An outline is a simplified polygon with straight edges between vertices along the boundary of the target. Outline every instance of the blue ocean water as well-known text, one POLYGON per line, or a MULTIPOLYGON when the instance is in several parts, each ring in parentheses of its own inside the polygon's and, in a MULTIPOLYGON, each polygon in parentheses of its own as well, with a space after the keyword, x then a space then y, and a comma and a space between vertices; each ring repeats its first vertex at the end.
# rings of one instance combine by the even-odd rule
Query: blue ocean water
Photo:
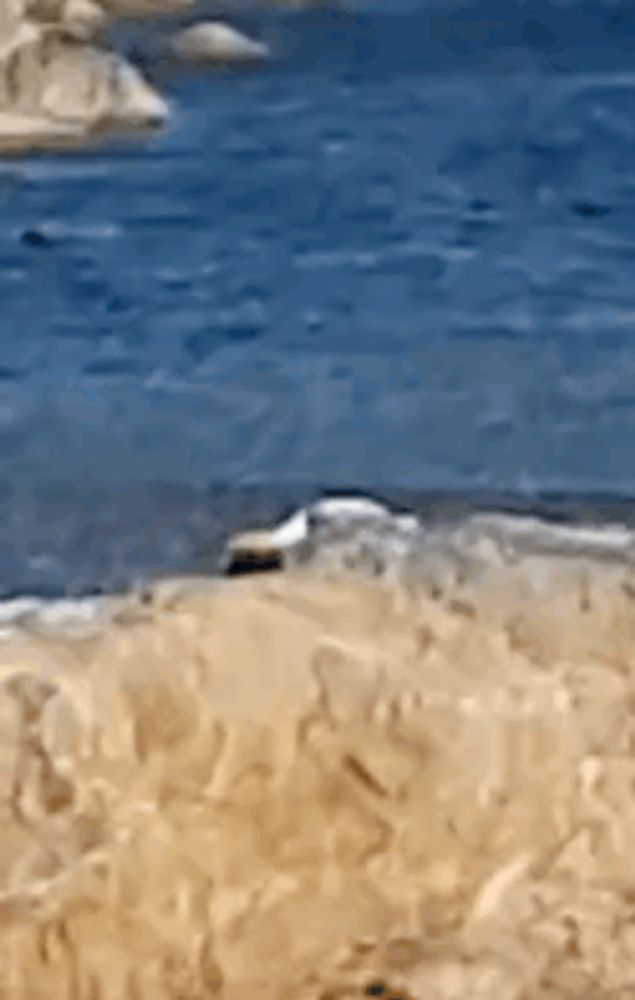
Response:
POLYGON ((161 133, 72 153, 0 161, 0 590, 108 587, 135 574, 198 566, 211 536, 239 517, 232 496, 288 495, 309 486, 532 495, 550 491, 628 496, 635 491, 635 13, 629 2, 554 0, 409 0, 293 15, 243 15, 239 21, 268 39, 277 55, 269 68, 243 74, 193 71, 159 58, 162 39, 137 24, 119 35, 172 102, 173 120, 161 133))

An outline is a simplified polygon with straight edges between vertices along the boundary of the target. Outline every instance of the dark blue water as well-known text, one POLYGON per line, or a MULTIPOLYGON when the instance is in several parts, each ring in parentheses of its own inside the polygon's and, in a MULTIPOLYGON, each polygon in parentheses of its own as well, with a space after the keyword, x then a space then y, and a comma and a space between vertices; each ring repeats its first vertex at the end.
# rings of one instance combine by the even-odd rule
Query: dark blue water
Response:
POLYGON ((383 4, 352 13, 319 12, 291 18, 264 16, 249 25, 269 38, 279 55, 271 68, 246 75, 188 72, 155 57, 160 41, 134 26, 121 38, 173 101, 174 119, 162 134, 76 153, 0 162, 0 450, 0 589, 106 586, 137 572, 193 567, 219 523, 238 517, 230 492, 256 486, 290 495, 303 484, 532 495, 541 491, 630 495, 635 491, 635 15, 632 4, 493 0, 458 4, 383 4))

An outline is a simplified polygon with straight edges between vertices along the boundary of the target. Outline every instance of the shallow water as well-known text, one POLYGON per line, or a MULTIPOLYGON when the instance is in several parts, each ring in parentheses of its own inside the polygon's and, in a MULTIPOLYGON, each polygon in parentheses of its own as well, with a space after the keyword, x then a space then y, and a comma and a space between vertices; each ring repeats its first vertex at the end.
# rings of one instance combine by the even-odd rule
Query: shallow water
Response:
POLYGON ((174 120, 162 134, 79 153, 3 161, 0 165, 0 338, 0 509, 0 585, 4 592, 114 586, 138 574, 204 566, 219 531, 274 508, 314 484, 388 490, 506 493, 531 499, 541 492, 633 494, 632 442, 635 429, 635 159, 635 75, 632 70, 635 12, 625 3, 482 2, 469 4, 409 4, 244 21, 269 39, 279 55, 270 69, 245 75, 185 72, 156 58, 161 37, 133 26, 120 36, 174 101, 174 120))

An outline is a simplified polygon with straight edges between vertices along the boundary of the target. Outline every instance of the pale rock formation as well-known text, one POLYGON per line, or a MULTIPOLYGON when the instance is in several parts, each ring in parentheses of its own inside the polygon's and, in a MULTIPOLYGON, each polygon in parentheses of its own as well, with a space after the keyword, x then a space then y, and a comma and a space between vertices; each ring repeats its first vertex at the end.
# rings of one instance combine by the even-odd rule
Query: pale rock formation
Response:
MULTIPOLYGON (((168 106, 136 69, 100 48, 100 39, 107 24, 117 19, 154 17, 182 12, 193 6, 194 0, 0 0, 0 153, 83 142, 104 129, 128 129, 163 123, 168 113, 168 106)), ((271 57, 270 46, 221 22, 202 22, 182 31, 172 41, 172 53, 181 59, 226 65, 258 63, 271 57)), ((306 7, 322 0, 267 0, 286 7, 306 7)), ((259 5, 263 0, 246 0, 247 4, 259 5)))
POLYGON ((133 128, 161 124, 168 116, 168 106, 161 96, 146 82, 138 71, 119 57, 96 46, 93 42, 106 22, 105 8, 91 0, 4 0, 0 6, 0 149, 30 148, 79 141, 104 129, 133 128))
POLYGON ((269 47, 265 43, 250 38, 231 26, 221 22, 206 22, 197 24, 180 32, 173 41, 172 47, 175 55, 182 59, 204 62, 212 62, 226 64, 251 62, 264 60, 270 57, 269 47))
POLYGON ((63 22, 66 33, 77 41, 88 41, 96 36, 106 24, 106 18, 103 9, 91 0, 67 0, 64 10, 64 17, 63 22))
POLYGON ((192 5, 193 0, 101 0, 101 5, 110 17, 122 17, 131 16, 135 17, 176 13, 185 10, 192 5))

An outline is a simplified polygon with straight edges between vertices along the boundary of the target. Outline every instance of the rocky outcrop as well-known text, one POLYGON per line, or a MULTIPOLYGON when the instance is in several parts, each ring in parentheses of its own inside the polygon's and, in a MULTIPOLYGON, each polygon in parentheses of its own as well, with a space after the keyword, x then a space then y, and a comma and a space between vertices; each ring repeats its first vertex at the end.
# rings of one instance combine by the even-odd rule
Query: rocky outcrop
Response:
POLYGON ((123 17, 130 16, 134 17, 177 13, 191 7, 195 0, 100 0, 102 7, 113 17, 123 17))
MULTIPOLYGON (((103 29, 115 19, 179 14, 194 5, 194 0, 0 0, 0 152, 80 143, 101 132, 159 125, 168 117, 168 105, 136 68, 104 47, 103 29)), ((177 33, 163 52, 179 59, 221 65, 244 65, 265 61, 272 55, 268 45, 222 22, 212 21, 197 23, 177 33)), ((267 0, 275 6, 301 8, 314 5, 316 0, 267 0)), ((257 7, 263 0, 250 0, 257 7)))
POLYGON ((107 8, 90 0, 3 0, 0 12, 0 150, 77 142, 105 129, 136 128, 161 124, 169 114, 167 104, 134 67, 118 56, 99 47, 99 35, 106 21, 107 8))
POLYGON ((251 38, 228 25, 221 22, 204 22, 183 30, 173 39, 172 48, 174 53, 179 59, 223 64, 259 62, 270 57, 270 49, 265 43, 251 38))

